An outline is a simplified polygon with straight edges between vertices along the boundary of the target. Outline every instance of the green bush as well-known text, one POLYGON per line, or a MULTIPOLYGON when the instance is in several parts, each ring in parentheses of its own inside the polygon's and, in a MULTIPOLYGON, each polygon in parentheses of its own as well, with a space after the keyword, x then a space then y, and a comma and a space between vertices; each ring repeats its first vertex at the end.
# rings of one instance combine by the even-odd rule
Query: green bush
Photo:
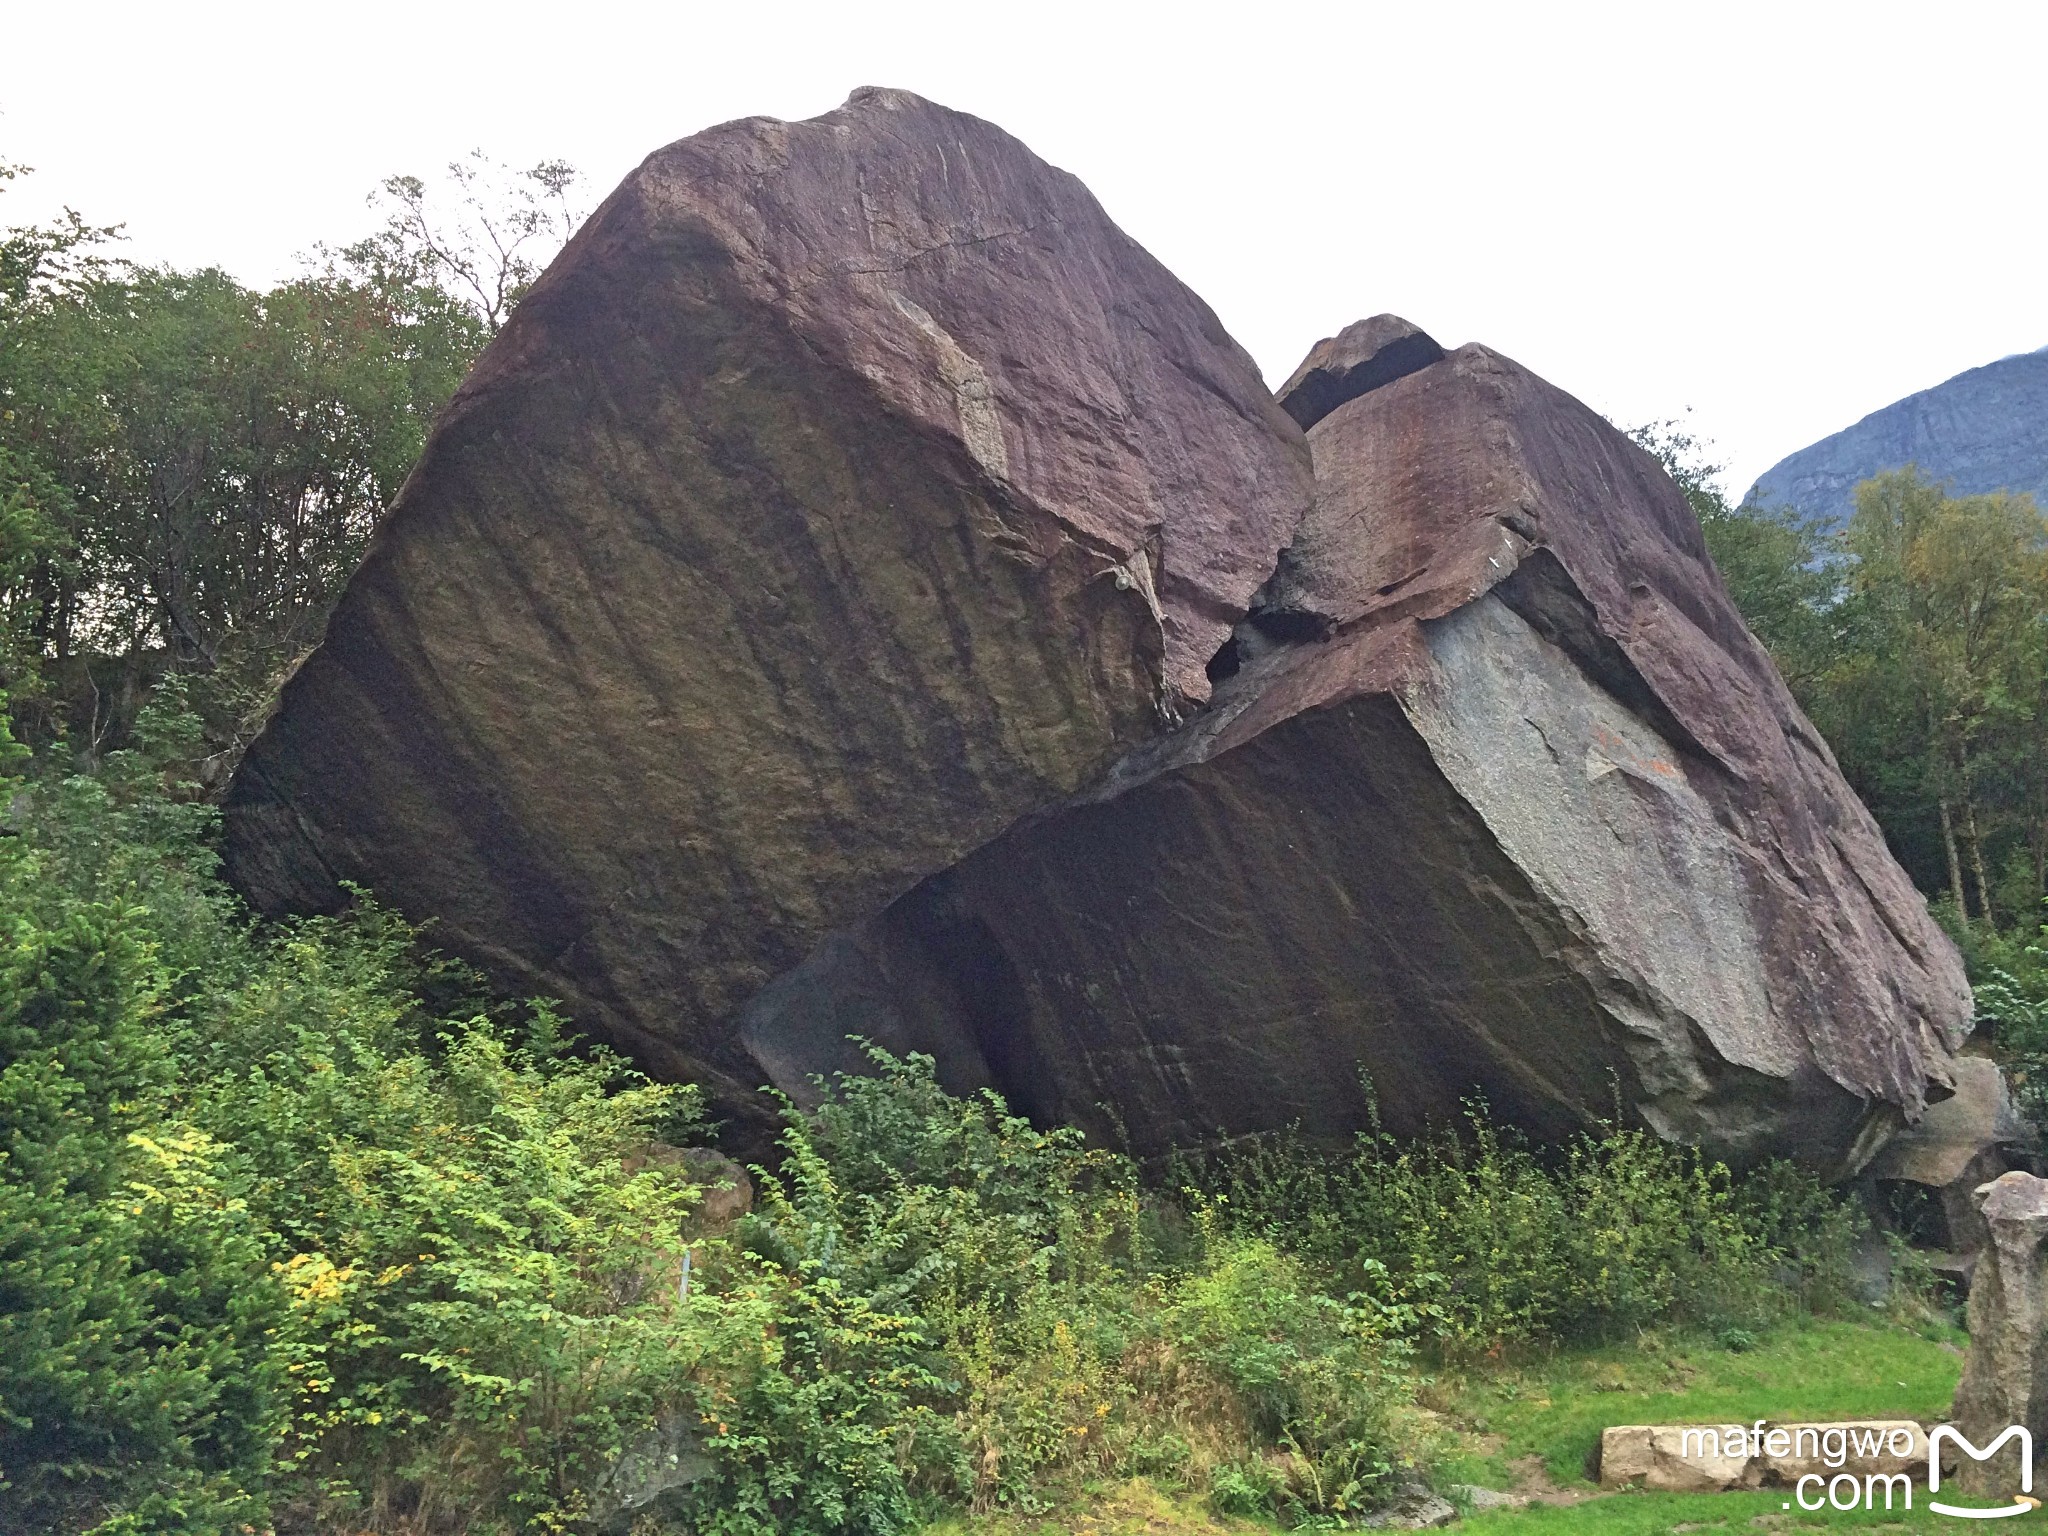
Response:
POLYGON ((546 1006, 501 1007, 366 897, 347 916, 259 928, 223 888, 207 845, 213 813, 164 788, 193 745, 173 687, 97 777, 37 782, 15 797, 14 837, 0 839, 0 1155, 0 1457, 9 1530, 458 1532, 684 1530, 715 1536, 889 1536, 945 1508, 1042 1510, 1063 1479, 1144 1474, 1208 1491, 1219 1506, 1316 1525, 1350 1521, 1429 1460, 1411 1356, 1417 1343, 1462 1354, 1678 1320, 1741 1334, 1777 1308, 1825 1303, 1854 1225, 1833 1199, 1784 1168, 1742 1179, 1637 1132, 1591 1135, 1546 1157, 1475 1113, 1466 1133, 1404 1146, 1373 1134, 1338 1157, 1285 1136, 1247 1144, 1202 1166, 1184 1203, 1144 1190, 1128 1159, 1012 1115, 996 1096, 945 1093, 929 1060, 870 1051, 869 1073, 819 1083, 815 1108, 787 1107, 778 1167, 757 1172, 756 1209, 726 1234, 696 1229, 700 1192, 649 1148, 696 1125, 693 1090, 650 1084, 609 1053, 570 1041, 546 1006), (678 1474, 663 1490, 637 1474, 666 1460, 678 1474))
POLYGON ((462 997, 461 977, 420 957, 412 930, 367 902, 350 916, 257 932, 219 883, 205 840, 212 813, 163 792, 161 768, 190 737, 172 698, 141 731, 148 753, 116 754, 100 777, 38 784, 17 795, 18 836, 0 842, 0 892, 10 929, 0 984, 0 1460, 26 1530, 221 1530, 280 1514, 485 1531, 561 1527, 582 1518, 607 1465, 633 1436, 691 1393, 692 1357, 720 1347, 710 1313, 680 1317, 674 1284, 694 1189, 652 1166, 628 1172, 629 1153, 690 1119, 691 1090, 645 1084, 605 1052, 571 1052, 544 1008, 519 1018, 438 1012, 425 997, 462 997))
POLYGON ((671 1113, 678 1090, 640 1083, 612 1090, 615 1062, 550 1059, 510 1044, 488 1020, 475 1019, 448 1032, 437 1060, 413 1053, 358 1067, 343 1081, 354 1102, 323 1104, 333 1129, 323 1168, 311 1167, 325 1242, 280 1260, 277 1272, 291 1309, 279 1346, 296 1389, 290 1451, 326 1497, 384 1520, 400 1515, 430 1529, 451 1511, 499 1517, 510 1527, 545 1529, 582 1515, 593 1483, 626 1441, 680 1400, 703 1339, 676 1303, 683 1223, 698 1191, 655 1166, 627 1172, 630 1156, 671 1113))
POLYGON ((1413 1385, 1406 1372, 1408 1313, 1355 1294, 1343 1302, 1320 1291, 1305 1267, 1262 1239, 1228 1238, 1214 1231, 1206 1263, 1178 1286, 1165 1319, 1166 1335, 1192 1360, 1232 1391, 1263 1454, 1221 1463, 1210 1476, 1217 1503, 1228 1512, 1285 1514, 1300 1519, 1367 1512, 1395 1473, 1414 1431, 1401 1418, 1413 1385))
POLYGON ((740 1505, 773 1517, 759 1530, 890 1530, 925 1499, 977 1508, 1038 1508, 1047 1476, 1071 1469, 1209 1480, 1223 1500, 1303 1517, 1355 1514, 1416 1450, 1404 1337, 1413 1316, 1359 1295, 1344 1301, 1317 1291, 1307 1268, 1268 1244, 1231 1235, 1205 1213, 1176 1264, 1147 1245, 1133 1165, 1063 1129, 1039 1132, 990 1094, 954 1098, 936 1084, 930 1059, 869 1051, 875 1075, 834 1079, 813 1114, 788 1110, 783 1175, 765 1179, 761 1207, 742 1232, 749 1258, 789 1286, 777 1306, 785 1316, 805 1293, 834 1309, 836 1356, 791 1351, 731 1409, 730 1434, 712 1444, 726 1453, 744 1446, 754 1460, 727 1464, 724 1487, 704 1490, 706 1530, 754 1530, 713 1513, 740 1505), (810 1405, 851 1379, 872 1384, 828 1421, 810 1405), (834 1426, 850 1456, 822 1457, 834 1426), (871 1500, 856 1521, 855 1492, 871 1500))
POLYGON ((2038 1125, 2048 1124, 2048 924, 2001 933, 1976 926, 1952 925, 1961 937, 1974 988, 1975 1012, 1980 1025, 1988 1025, 1998 1059, 2006 1070, 2018 1107, 2038 1125))
POLYGON ((0 912, 6 915, 0 962, 0 1488, 5 1529, 44 1531, 87 1527, 208 1531, 257 1513, 277 1411, 278 1378, 265 1344, 280 1309, 264 1277, 264 1235, 230 1176, 225 1148, 176 1114, 172 1091, 178 1069, 156 1027, 170 990, 144 909, 123 898, 88 899, 67 888, 55 859, 21 839, 0 840, 0 912))
POLYGON ((1404 1303, 1433 1342, 1455 1354, 1486 1353, 1539 1341, 1608 1339, 1656 1322, 1723 1328, 1751 1326, 1798 1304, 1827 1306, 1846 1293, 1850 1250, 1859 1229, 1853 1209, 1786 1164, 1771 1165, 1738 1182, 1724 1167, 1637 1130, 1614 1128, 1580 1136, 1547 1158, 1473 1106, 1464 1135, 1445 1133, 1408 1145, 1376 1133, 1360 1136, 1347 1155, 1291 1136, 1261 1138, 1182 1171, 1189 1182, 1215 1194, 1236 1230, 1259 1235, 1316 1263, 1330 1284, 1404 1303))

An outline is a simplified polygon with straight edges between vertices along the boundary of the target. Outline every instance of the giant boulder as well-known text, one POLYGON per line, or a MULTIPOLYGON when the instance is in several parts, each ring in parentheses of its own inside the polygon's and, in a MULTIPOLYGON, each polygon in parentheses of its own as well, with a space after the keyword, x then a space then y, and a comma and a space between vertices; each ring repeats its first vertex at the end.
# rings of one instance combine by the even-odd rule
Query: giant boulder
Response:
POLYGON ((1286 1125, 1337 1134, 1377 1113, 1397 1131, 1451 1119, 1474 1088, 1510 1119, 1555 1136, 1624 1107, 1663 1134, 1745 1161, 1783 1153, 1844 1174, 1950 1087, 1952 1053, 1969 1026, 1969 997, 1958 959, 1725 594, 1685 500, 1651 457, 1573 399, 1483 346, 1442 353, 1385 317, 1324 344, 1301 371, 1322 404, 1284 399, 1310 427, 1318 502, 1216 669, 1224 677, 1203 717, 1126 758, 1095 792, 1011 831, 831 945, 752 1004, 748 1028, 795 1059, 849 1025, 874 1035, 971 1037, 1012 1097, 1042 1119, 1079 1120, 1144 1152, 1286 1125))
POLYGON ((731 124, 655 154, 600 211, 528 298, 451 407, 314 653, 238 772, 226 806, 229 868, 267 910, 328 907, 364 883, 515 986, 554 993, 661 1073, 707 1080, 727 1114, 759 1115, 749 1089, 859 1062, 848 1036, 931 1053, 955 1086, 995 1085, 1036 1118, 1079 1123, 1142 1154, 1293 1124, 1316 1136, 1448 1120, 1473 1091, 1537 1134, 1560 1135, 1621 1109, 1665 1134, 1744 1160, 1782 1152, 1845 1173, 1947 1088, 1969 1005, 1959 963, 1728 599, 1684 499, 1651 458, 1574 400, 1483 347, 1445 350, 1392 316, 1359 323, 1318 347, 1276 404, 1204 306, 1111 226, 1083 189, 989 126, 898 93, 866 92, 816 122, 731 124))
POLYGON ((227 863, 241 888, 268 911, 329 908, 360 881, 518 988, 553 993, 664 1073, 705 1078, 740 1105, 764 1077, 730 1028, 737 1009, 832 930, 865 917, 1032 811, 1094 783, 1115 758, 1207 698, 1206 667, 1301 519, 1311 492, 1306 446, 1212 311, 1109 221, 1085 188, 991 125, 900 92, 864 90, 816 121, 737 121, 656 152, 609 198, 523 302, 450 405, 329 624, 235 776, 226 804, 227 863))

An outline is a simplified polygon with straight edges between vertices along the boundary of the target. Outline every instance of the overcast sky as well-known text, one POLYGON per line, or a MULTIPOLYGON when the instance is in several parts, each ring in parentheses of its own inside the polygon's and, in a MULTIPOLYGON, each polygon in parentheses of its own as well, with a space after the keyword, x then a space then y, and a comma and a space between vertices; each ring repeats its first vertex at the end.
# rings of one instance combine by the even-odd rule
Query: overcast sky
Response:
POLYGON ((1485 340, 1624 423, 1680 415, 1717 444, 1736 492, 1780 456, 1961 369, 2048 343, 2048 4, 1475 4, 1233 5, 783 3, 382 4, 26 4, 0 0, 0 156, 38 169, 0 201, 0 222, 23 223, 68 203, 96 221, 123 221, 139 259, 223 266, 249 282, 292 273, 298 252, 366 231, 365 194, 394 170, 424 174, 474 146, 519 163, 562 156, 587 171, 595 200, 655 146, 735 116, 805 117, 831 109, 859 84, 900 86, 996 121, 1087 183, 1121 224, 1203 295, 1276 382, 1315 340, 1370 312, 1402 313, 1448 344, 1485 340))

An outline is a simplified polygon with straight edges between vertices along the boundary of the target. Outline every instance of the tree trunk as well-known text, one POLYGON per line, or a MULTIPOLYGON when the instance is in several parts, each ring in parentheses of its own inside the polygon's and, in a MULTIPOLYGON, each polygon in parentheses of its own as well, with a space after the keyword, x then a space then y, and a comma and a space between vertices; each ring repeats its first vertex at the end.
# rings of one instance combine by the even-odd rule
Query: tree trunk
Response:
POLYGON ((1989 885, 1984 864, 1982 841, 1978 828, 1974 805, 1974 795, 1966 791, 1963 802, 1966 834, 1970 845, 1972 869, 1976 879, 1980 914, 1988 926, 1995 926, 1995 921, 1989 897, 1989 885))
POLYGON ((200 670, 211 672, 217 668, 218 658, 214 647, 209 644, 185 600, 185 585, 175 570, 160 570, 152 573, 151 585, 158 599, 164 622, 166 649, 181 662, 196 663, 200 670))
MULTIPOLYGON (((2048 898, 2048 770, 2048 763, 2044 763, 2044 753, 2048 753, 2048 737, 2037 735, 2033 754, 2029 838, 2033 867, 2032 903, 2022 931, 2030 931, 2041 918, 2040 902, 2048 898)), ((2048 706, 2048 699, 2044 699, 2039 707, 2048 706)))
POLYGON ((1938 802, 1941 832, 1947 859, 1951 892, 1960 918, 1966 925, 1970 919, 1964 892, 1962 872, 1949 802, 1944 796, 1938 802))
POLYGON ((2037 820, 2034 829, 2032 841, 2034 883, 2032 889, 2033 896, 2036 906, 2025 926, 2031 926, 2033 920, 2039 916, 2038 907, 2043 900, 2048 898, 2048 836, 2043 836, 2048 830, 2037 820))
POLYGON ((2033 858, 2033 883, 2032 894, 2034 904, 2022 929, 2030 929, 2040 917, 2040 903, 2048 898, 2048 813, 2041 808, 2038 799, 2030 830, 2030 841, 2033 858))

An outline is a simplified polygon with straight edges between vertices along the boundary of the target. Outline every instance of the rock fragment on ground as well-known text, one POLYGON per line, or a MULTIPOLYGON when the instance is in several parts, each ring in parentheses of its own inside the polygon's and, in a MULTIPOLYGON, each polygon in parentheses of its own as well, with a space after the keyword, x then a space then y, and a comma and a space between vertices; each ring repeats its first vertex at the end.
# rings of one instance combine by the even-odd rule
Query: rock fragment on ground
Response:
POLYGON ((1717 1492, 1760 1487, 1796 1487, 1803 1477, 1924 1477, 1927 1467, 1927 1441, 1925 1429, 1912 1419, 1829 1422, 1777 1422, 1713 1425, 1611 1426, 1602 1432, 1598 1479, 1603 1490, 1634 1488, 1662 1492, 1717 1492))
POLYGON ((1481 1513, 1496 1509, 1524 1508, 1530 1501, 1529 1496, 1499 1491, 1477 1485, 1454 1485, 1451 1492, 1464 1500, 1476 1512, 1481 1513))
POLYGON ((649 1166, 667 1170, 680 1180, 699 1187, 699 1203, 688 1219, 685 1235, 693 1240, 723 1234, 752 1210, 754 1195, 751 1177, 737 1161, 711 1148, 678 1146, 651 1141, 624 1160, 625 1172, 632 1173, 649 1166))
POLYGON ((631 1530, 637 1517, 653 1511, 692 1484, 717 1475, 717 1466, 680 1415, 669 1415, 632 1438, 599 1477, 590 1494, 590 1519, 599 1529, 622 1536, 631 1530))
POLYGON ((1399 1488, 1388 1503, 1365 1517, 1361 1523, 1362 1528, 1376 1530, 1414 1530, 1438 1528, 1452 1524, 1459 1518, 1457 1508, 1425 1485, 1414 1483, 1399 1488))

